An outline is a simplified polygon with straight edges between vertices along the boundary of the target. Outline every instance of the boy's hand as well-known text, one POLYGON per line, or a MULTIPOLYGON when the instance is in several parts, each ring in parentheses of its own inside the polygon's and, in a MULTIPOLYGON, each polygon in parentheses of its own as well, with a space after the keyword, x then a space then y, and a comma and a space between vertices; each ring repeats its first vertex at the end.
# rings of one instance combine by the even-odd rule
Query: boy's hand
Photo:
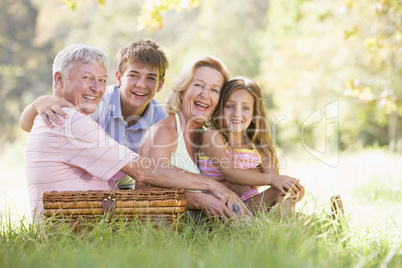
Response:
POLYGON ((75 106, 63 98, 56 96, 50 95, 48 96, 42 96, 36 99, 32 104, 33 107, 38 113, 48 127, 52 128, 54 125, 49 121, 51 120, 57 124, 61 125, 62 123, 56 114, 64 118, 68 118, 66 112, 60 108, 65 107, 72 108, 75 106))

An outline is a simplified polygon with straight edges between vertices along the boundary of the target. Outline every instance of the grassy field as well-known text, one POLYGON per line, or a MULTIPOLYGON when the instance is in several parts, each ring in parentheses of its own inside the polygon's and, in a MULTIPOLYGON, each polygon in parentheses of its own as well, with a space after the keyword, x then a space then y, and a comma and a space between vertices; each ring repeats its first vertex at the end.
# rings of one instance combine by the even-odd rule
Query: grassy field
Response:
POLYGON ((283 173, 300 178, 306 189, 306 198, 296 206, 301 215, 297 218, 283 219, 267 214, 256 215, 252 223, 241 222, 227 225, 212 224, 206 228, 198 227, 190 223, 183 226, 180 231, 173 228, 154 228, 148 225, 133 224, 117 227, 104 223, 94 226, 92 231, 74 235, 65 225, 55 229, 35 228, 31 225, 28 215, 27 191, 24 176, 24 143, 9 145, 0 157, 0 166, 2 173, 0 179, 0 226, 1 230, 0 239, 1 246, 0 267, 131 267, 135 266, 148 267, 222 267, 402 267, 402 193, 402 176, 398 170, 402 160, 402 155, 391 154, 381 149, 368 149, 357 152, 344 152, 339 155, 339 166, 331 167, 300 150, 286 156, 286 165, 283 169, 283 173), (340 194, 345 202, 346 215, 338 221, 334 221, 330 216, 329 198, 335 194, 340 194))

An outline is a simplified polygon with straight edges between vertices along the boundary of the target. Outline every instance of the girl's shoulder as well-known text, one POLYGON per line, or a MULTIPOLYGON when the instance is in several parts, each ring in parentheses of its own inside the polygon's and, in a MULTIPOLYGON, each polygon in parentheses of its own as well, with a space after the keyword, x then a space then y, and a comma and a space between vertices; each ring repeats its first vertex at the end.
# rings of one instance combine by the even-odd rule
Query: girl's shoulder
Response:
POLYGON ((206 132, 203 133, 202 142, 203 144, 207 143, 210 144, 211 142, 218 145, 226 144, 225 140, 221 134, 217 129, 210 128, 204 131, 206 132))
POLYGON ((219 131, 215 129, 206 129, 202 137, 201 143, 202 143, 201 147, 199 151, 200 155, 207 155, 212 154, 210 155, 215 155, 217 151, 219 151, 223 149, 226 150, 226 143, 224 139, 219 131))

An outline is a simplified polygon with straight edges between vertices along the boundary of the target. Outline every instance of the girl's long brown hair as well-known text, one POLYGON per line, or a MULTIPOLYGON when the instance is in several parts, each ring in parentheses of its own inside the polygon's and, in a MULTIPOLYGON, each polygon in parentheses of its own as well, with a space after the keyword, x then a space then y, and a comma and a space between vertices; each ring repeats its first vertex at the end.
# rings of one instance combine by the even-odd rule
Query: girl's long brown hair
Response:
POLYGON ((232 147, 234 147, 230 144, 229 135, 229 129, 224 126, 223 110, 231 94, 238 90, 244 89, 254 97, 254 110, 253 119, 250 125, 246 131, 247 138, 252 142, 259 151, 263 153, 262 157, 268 157, 270 166, 279 171, 278 159, 277 156, 270 133, 270 128, 266 113, 266 109, 263 100, 261 90, 257 84, 251 80, 245 77, 236 77, 228 82, 221 90, 220 98, 217 109, 215 111, 212 116, 212 120, 210 120, 211 127, 214 128, 220 132, 227 143, 232 147))

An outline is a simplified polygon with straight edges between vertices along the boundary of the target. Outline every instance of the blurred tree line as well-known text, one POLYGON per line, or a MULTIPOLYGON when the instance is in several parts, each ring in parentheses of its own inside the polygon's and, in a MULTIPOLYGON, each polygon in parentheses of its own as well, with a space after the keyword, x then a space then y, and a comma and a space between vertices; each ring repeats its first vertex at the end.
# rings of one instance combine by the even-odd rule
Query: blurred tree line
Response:
POLYGON ((243 75, 255 79, 263 89, 275 140, 283 148, 291 148, 296 143, 300 144, 302 130, 309 146, 322 146, 322 128, 311 127, 303 129, 303 124, 310 115, 334 102, 338 105, 338 116, 331 121, 339 124, 339 144, 342 149, 358 149, 364 146, 388 146, 392 150, 402 150, 402 110, 401 106, 402 84, 402 0, 396 0, 242 0, 232 1, 206 0, 178 0, 140 1, 118 0, 112 1, 94 0, 0 0, 0 80, 0 121, 2 128, 0 139, 2 143, 18 138, 19 128, 17 124, 23 108, 37 97, 52 92, 51 64, 56 53, 65 46, 72 43, 84 43, 101 48, 111 59, 108 84, 115 84, 116 54, 119 48, 138 38, 151 38, 160 44, 169 58, 171 66, 167 73, 164 89, 156 97, 163 103, 169 93, 169 87, 185 63, 196 57, 208 54, 216 55, 228 66, 232 77, 243 75))

